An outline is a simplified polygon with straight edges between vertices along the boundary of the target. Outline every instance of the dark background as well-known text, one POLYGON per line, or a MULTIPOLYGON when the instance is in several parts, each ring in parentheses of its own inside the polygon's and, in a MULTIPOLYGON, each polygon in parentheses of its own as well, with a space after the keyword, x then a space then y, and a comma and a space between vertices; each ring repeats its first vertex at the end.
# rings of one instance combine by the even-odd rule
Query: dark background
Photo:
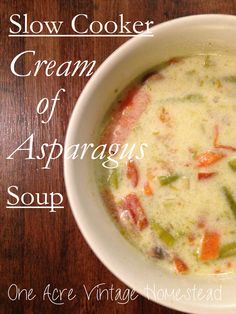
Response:
MULTIPOLYGON (((70 115, 78 97, 88 80, 85 76, 81 77, 47 77, 42 73, 36 77, 18 78, 10 72, 10 63, 17 54, 25 50, 36 50, 35 61, 39 59, 54 59, 59 63, 71 60, 96 60, 98 66, 118 47, 129 38, 9 38, 9 16, 15 13, 23 14, 27 12, 31 20, 67 20, 68 32, 71 18, 79 13, 85 13, 93 20, 117 20, 118 14, 123 13, 127 20, 153 20, 156 24, 175 18, 194 14, 213 13, 236 14, 236 0, 187 0, 183 1, 159 0, 112 0, 76 1, 58 0, 36 1, 30 0, 24 1, 0 0, 1 22, 1 39, 0 50, 1 70, 0 101, 1 105, 0 126, 1 171, 0 256, 0 313, 131 313, 152 313, 173 314, 177 312, 155 304, 139 296, 137 300, 124 305, 105 300, 98 302, 94 297, 88 302, 83 289, 83 283, 89 289, 100 283, 105 282, 108 289, 113 284, 115 288, 126 289, 125 285, 116 278, 100 263, 86 243, 77 227, 67 200, 63 179, 63 167, 62 158, 53 162, 51 170, 40 170, 44 162, 33 160, 24 160, 24 154, 16 154, 14 160, 6 160, 7 156, 13 152, 31 133, 35 134, 34 150, 37 154, 42 143, 51 142, 56 138, 63 144, 70 115), (54 214, 49 214, 47 209, 6 209, 7 189, 11 185, 19 185, 19 193, 30 192, 59 192, 63 194, 65 209, 60 209, 54 214), (41 294, 48 283, 57 288, 74 288, 80 297, 70 302, 66 301, 64 306, 56 306, 47 301, 42 302, 41 294), (44 97, 53 98, 59 88, 65 88, 66 92, 57 106, 52 120, 46 125, 41 125, 40 116, 36 114, 36 107, 40 99, 44 97), (32 301, 10 301, 7 296, 7 289, 13 282, 22 288, 33 288, 38 297, 32 301)), ((21 70, 28 69, 32 63, 32 59, 28 58, 19 64, 21 70)))

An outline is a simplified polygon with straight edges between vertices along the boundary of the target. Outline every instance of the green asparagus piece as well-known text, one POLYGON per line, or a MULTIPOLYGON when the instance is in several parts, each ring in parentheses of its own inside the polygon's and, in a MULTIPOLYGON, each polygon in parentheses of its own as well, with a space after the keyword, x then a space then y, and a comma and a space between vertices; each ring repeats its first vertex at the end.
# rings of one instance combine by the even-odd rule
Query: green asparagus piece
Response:
POLYGON ((229 161, 228 164, 233 171, 236 171, 236 159, 233 159, 229 161))
POLYGON ((225 76, 225 81, 233 83, 236 83, 236 76, 227 76, 226 78, 225 76))
POLYGON ((236 255, 236 242, 232 242, 222 246, 220 250, 220 258, 224 258, 236 255))
POLYGON ((113 187, 113 188, 118 189, 119 185, 118 171, 117 169, 113 169, 108 179, 109 184, 113 187))
POLYGON ((229 205, 236 219, 236 201, 234 199, 232 194, 228 188, 224 186, 223 189, 224 194, 229 205))
POLYGON ((176 175, 160 176, 159 177, 159 181, 162 186, 167 185, 174 182, 179 179, 179 175, 175 174, 176 175))
POLYGON ((186 100, 191 101, 196 102, 194 101, 199 102, 204 101, 204 99, 203 95, 199 94, 189 94, 185 96, 184 95, 183 100, 186 100))
POLYGON ((168 246, 170 247, 174 245, 175 239, 169 232, 160 226, 157 222, 151 221, 151 225, 154 231, 156 232, 160 239, 162 241, 168 246))

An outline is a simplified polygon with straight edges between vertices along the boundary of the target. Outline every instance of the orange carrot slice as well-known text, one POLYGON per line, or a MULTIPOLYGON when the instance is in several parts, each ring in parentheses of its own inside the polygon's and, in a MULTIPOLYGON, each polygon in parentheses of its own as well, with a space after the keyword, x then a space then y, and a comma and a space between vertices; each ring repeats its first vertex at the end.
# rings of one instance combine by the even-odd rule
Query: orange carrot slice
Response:
POLYGON ((188 267, 185 262, 178 257, 174 257, 174 261, 176 269, 179 273, 184 273, 188 271, 188 267))
POLYGON ((216 175, 217 173, 218 172, 213 172, 207 173, 199 172, 198 175, 198 180, 203 180, 211 177, 216 175))
POLYGON ((136 187, 138 183, 139 177, 138 170, 134 162, 135 161, 129 160, 127 164, 127 170, 126 174, 128 179, 130 180, 133 187, 136 187))
POLYGON ((199 255, 200 260, 205 261, 211 260, 215 259, 219 257, 220 245, 220 237, 218 233, 216 232, 212 232, 206 231, 203 238, 200 253, 200 257, 199 255))
POLYGON ((135 224, 139 230, 143 230, 144 228, 148 226, 148 221, 145 214, 144 210, 141 204, 139 199, 135 193, 130 193, 123 199, 120 205, 120 206, 121 211, 127 210, 134 225, 135 224))
POLYGON ((153 191, 149 183, 150 182, 146 182, 144 185, 144 194, 147 196, 152 196, 153 195, 153 191))
POLYGON ((101 139, 101 144, 107 144, 108 148, 109 148, 111 144, 115 143, 119 144, 123 144, 142 114, 145 110, 149 103, 150 97, 146 90, 140 86, 136 86, 128 92, 128 93, 115 110, 113 111, 111 119, 106 126, 101 139))
POLYGON ((227 156, 224 154, 214 152, 210 151, 208 151, 206 152, 201 154, 196 157, 197 162, 197 166, 200 167, 206 167, 211 165, 215 163, 225 157, 227 156))

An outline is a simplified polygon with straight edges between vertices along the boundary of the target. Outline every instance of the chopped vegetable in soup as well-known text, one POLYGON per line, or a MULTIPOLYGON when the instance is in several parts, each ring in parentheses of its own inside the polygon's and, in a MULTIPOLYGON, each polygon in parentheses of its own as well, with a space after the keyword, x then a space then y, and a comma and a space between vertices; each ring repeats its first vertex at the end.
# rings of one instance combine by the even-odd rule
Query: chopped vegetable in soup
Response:
POLYGON ((194 273, 203 274, 212 274, 236 272, 236 57, 225 55, 199 55, 183 58, 174 58, 160 65, 139 79, 123 93, 101 130, 100 143, 110 145, 114 143, 135 145, 135 152, 144 143, 146 143, 144 158, 127 158, 119 159, 119 152, 112 157, 119 160, 118 167, 109 169, 99 166, 96 170, 99 188, 104 201, 123 235, 147 256, 163 266, 182 274, 194 273))

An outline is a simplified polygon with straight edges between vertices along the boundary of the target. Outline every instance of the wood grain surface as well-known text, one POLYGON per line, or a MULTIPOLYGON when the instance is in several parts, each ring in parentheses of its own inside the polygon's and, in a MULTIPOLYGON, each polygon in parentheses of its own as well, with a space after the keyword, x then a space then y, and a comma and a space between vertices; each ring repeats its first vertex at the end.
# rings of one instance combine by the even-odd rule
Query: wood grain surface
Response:
MULTIPOLYGON (((121 313, 152 313, 173 314, 178 312, 153 303, 140 296, 126 305, 120 305, 110 300, 97 301, 95 297, 88 301, 83 291, 83 283, 89 289, 99 283, 105 282, 108 288, 113 284, 115 288, 126 289, 125 285, 110 273, 95 256, 85 241, 77 227, 67 200, 63 178, 63 167, 62 158, 53 162, 51 170, 42 170, 42 160, 24 160, 24 153, 17 154, 14 160, 6 160, 7 156, 31 134, 35 134, 34 151, 38 152, 42 143, 51 142, 56 138, 63 144, 69 119, 75 103, 88 79, 84 77, 47 77, 42 73, 35 77, 18 78, 10 72, 10 63, 17 54, 25 50, 35 50, 37 54, 36 59, 54 59, 59 63, 70 60, 96 60, 98 66, 118 47, 128 39, 122 38, 9 38, 9 17, 14 13, 27 14, 34 20, 57 20, 70 21, 72 17, 81 12, 87 14, 90 18, 102 21, 117 20, 118 14, 123 13, 128 20, 152 20, 157 24, 177 17, 205 13, 215 13, 236 14, 236 1, 230 0, 179 0, 93 0, 46 0, 42 1, 28 0, 0 0, 1 24, 1 40, 0 51, 1 61, 0 92, 1 114, 0 118, 1 168, 0 259, 0 313, 121 313), (27 191, 32 193, 41 192, 59 192, 63 194, 65 209, 58 210, 56 214, 49 214, 46 209, 6 209, 7 189, 11 185, 18 185, 20 194, 27 191), (48 301, 42 301, 40 297, 30 301, 10 301, 7 295, 8 288, 13 282, 22 288, 33 288, 38 296, 48 283, 57 288, 74 288, 80 296, 72 301, 66 301, 63 306, 57 306, 48 301), (36 113, 36 107, 39 100, 44 97, 52 98, 60 87, 67 89, 49 124, 42 125, 39 117, 36 113)), ((28 69, 32 63, 32 58, 26 58, 18 65, 20 70, 28 69)))

